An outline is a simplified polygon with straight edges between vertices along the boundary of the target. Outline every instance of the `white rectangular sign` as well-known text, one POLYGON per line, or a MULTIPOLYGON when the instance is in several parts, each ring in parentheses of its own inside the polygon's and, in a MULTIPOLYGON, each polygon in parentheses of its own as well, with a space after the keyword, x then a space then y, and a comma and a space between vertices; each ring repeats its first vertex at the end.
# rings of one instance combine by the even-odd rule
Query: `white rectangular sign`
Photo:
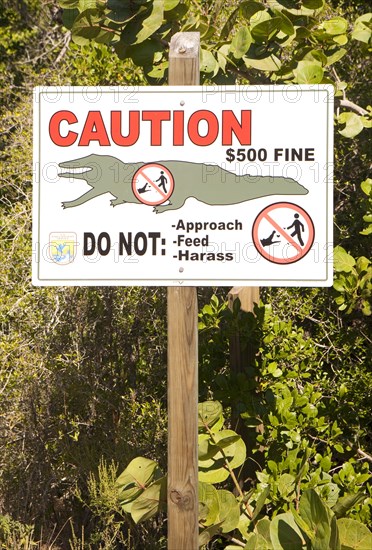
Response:
POLYGON ((33 218, 33 284, 38 285, 194 285, 328 286, 332 284, 332 258, 333 86, 290 86, 144 87, 48 87, 34 89, 34 195, 33 218))

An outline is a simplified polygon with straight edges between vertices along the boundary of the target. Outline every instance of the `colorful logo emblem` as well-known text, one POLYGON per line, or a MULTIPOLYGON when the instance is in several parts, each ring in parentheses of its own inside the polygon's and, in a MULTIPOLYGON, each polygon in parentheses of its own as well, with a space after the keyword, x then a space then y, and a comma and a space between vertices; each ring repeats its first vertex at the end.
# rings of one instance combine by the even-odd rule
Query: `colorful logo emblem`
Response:
POLYGON ((55 263, 61 265, 65 265, 69 264, 73 262, 76 256, 76 251, 77 237, 76 233, 60 232, 62 233, 51 233, 49 241, 49 255, 51 260, 55 263))

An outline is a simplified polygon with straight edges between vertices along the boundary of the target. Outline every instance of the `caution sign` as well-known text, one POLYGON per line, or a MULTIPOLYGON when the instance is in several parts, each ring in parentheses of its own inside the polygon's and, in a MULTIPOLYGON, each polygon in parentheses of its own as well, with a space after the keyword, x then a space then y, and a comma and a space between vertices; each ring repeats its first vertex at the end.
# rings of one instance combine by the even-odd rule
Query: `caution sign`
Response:
POLYGON ((170 171, 163 165, 155 163, 150 163, 143 166, 134 174, 132 182, 132 188, 135 195, 141 203, 154 206, 162 204, 168 201, 174 190, 174 178, 170 171))
POLYGON ((255 247, 260 254, 269 261, 276 264, 290 264, 301 260, 310 250, 314 241, 315 234, 313 221, 308 213, 302 208, 296 204, 285 202, 278 202, 263 209, 256 218, 254 222, 252 234, 255 247))
POLYGON ((333 86, 328 84, 310 85, 240 86, 39 87, 34 90, 34 144, 32 281, 35 285, 108 286, 128 285, 159 286, 331 286, 333 282, 333 86))

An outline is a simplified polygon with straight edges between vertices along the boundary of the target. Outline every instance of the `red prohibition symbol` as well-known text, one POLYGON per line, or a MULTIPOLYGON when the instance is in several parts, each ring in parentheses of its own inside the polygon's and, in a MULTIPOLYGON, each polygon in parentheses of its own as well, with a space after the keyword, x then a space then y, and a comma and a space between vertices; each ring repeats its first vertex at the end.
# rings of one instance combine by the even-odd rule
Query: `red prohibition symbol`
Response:
POLYGON ((162 204, 167 201, 168 201, 174 190, 174 178, 170 171, 163 165, 156 163, 148 163, 137 170, 132 179, 132 189, 134 194, 141 203, 154 206, 162 204))
POLYGON ((253 223, 252 234, 253 242, 259 254, 269 261, 276 264, 290 264, 301 260, 310 250, 314 241, 315 231, 313 222, 309 214, 302 208, 295 204, 287 202, 278 202, 264 208, 258 215, 253 223))

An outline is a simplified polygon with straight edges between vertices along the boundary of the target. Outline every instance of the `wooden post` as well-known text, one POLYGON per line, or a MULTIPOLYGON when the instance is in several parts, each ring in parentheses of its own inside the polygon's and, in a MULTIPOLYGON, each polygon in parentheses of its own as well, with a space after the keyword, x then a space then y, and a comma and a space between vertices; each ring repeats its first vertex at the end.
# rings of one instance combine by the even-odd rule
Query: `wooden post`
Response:
POLYGON ((197 550, 198 546, 198 468, 197 445, 198 423, 197 415, 198 399, 198 376, 197 359, 198 355, 197 310, 196 288, 188 287, 168 287, 168 494, 168 550, 197 550))
POLYGON ((168 85, 200 85, 199 54, 200 56, 200 34, 197 32, 179 32, 173 36, 170 43, 168 85))
MULTIPOLYGON (((168 550, 198 550, 198 459, 197 450, 198 420, 197 416, 198 398, 198 369, 197 292, 195 287, 168 287, 168 487, 167 491, 168 511, 168 550)), ((169 85, 199 85, 199 58, 200 40, 199 33, 178 33, 171 38, 169 62, 169 85)))

